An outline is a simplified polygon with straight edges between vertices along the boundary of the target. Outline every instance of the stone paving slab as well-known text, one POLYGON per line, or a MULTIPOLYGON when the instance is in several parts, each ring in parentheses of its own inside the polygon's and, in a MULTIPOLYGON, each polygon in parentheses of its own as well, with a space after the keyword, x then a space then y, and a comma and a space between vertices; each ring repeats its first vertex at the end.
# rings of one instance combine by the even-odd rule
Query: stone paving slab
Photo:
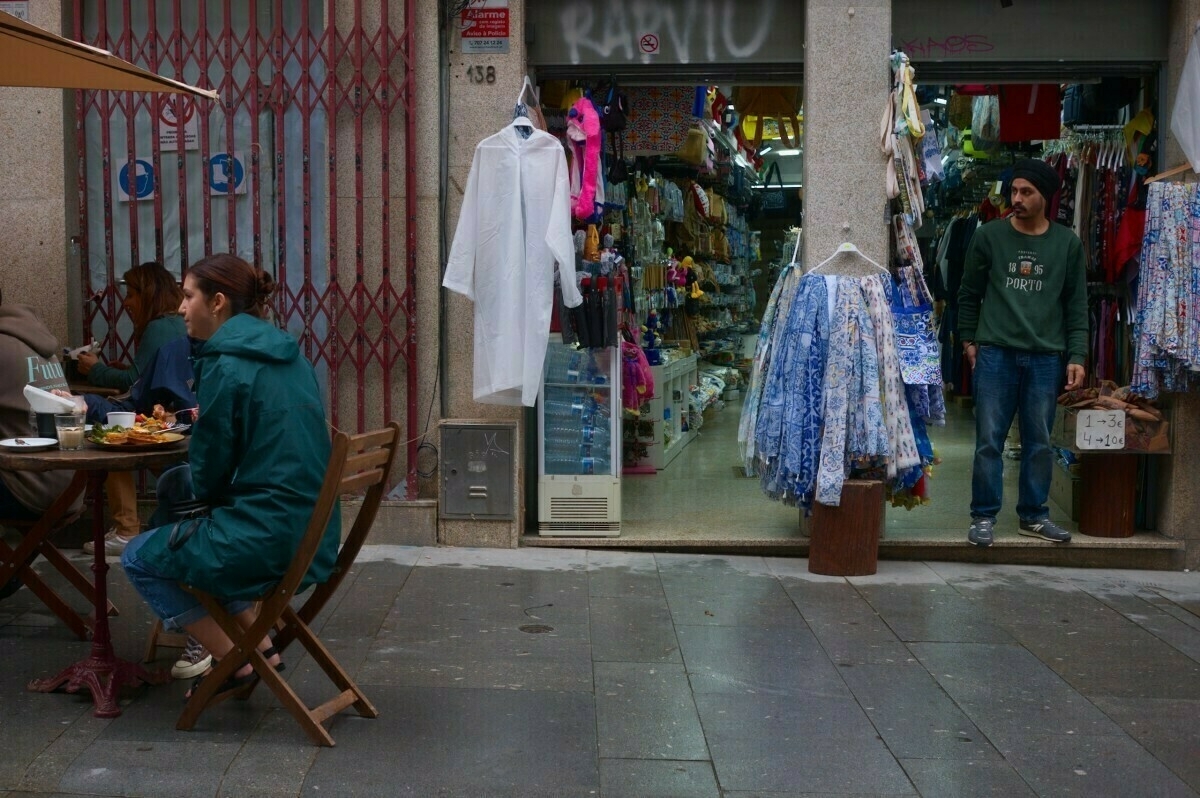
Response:
MULTIPOLYGON (((185 683, 131 690, 121 697, 122 717, 94 719, 87 695, 33 694, 24 690, 29 678, 51 675, 88 650, 25 590, 0 604, 0 798, 72 796, 283 798, 302 796, 429 796, 767 798, 882 796, 1198 796, 1200 779, 1200 578, 1196 574, 882 561, 875 576, 844 578, 808 574, 806 559, 561 549, 482 550, 367 546, 341 591, 313 623, 321 637, 382 712, 374 721, 343 712, 328 724, 338 746, 315 749, 266 689, 209 710, 191 733, 174 730, 185 683)), ((153 619, 115 567, 108 584, 121 613, 112 623, 116 651, 126 659, 139 659, 153 619)), ((288 682, 306 699, 325 699, 333 688, 295 645, 285 652, 288 682)), ((163 649, 156 667, 168 665, 177 652, 163 649)))

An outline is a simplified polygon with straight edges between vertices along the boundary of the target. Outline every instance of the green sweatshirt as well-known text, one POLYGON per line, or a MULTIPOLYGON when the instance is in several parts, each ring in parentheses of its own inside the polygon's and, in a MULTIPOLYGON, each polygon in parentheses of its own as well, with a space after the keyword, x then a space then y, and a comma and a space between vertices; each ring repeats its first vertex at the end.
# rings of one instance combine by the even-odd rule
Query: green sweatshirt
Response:
POLYGON ((186 326, 181 315, 169 314, 157 318, 149 322, 137 347, 134 363, 131 368, 122 369, 99 362, 95 364, 86 377, 87 382, 92 385, 123 390, 128 390, 141 374, 148 368, 159 348, 165 344, 186 335, 186 326))
POLYGON ((1071 364, 1084 364, 1087 355, 1089 326, 1086 286, 1086 264, 1082 243, 1068 227, 1053 222, 1042 235, 1030 235, 1018 232, 1007 218, 984 224, 975 232, 968 250, 959 297, 958 329, 960 340, 1001 346, 1033 352, 1066 352, 1071 364))

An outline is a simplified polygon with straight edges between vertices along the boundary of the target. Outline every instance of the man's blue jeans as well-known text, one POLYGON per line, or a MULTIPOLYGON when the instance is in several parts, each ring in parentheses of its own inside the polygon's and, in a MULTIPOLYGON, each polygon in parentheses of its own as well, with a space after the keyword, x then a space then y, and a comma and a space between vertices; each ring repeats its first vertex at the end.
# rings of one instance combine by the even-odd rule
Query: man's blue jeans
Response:
POLYGON ((979 346, 973 377, 977 439, 972 478, 971 517, 995 519, 1002 505, 1003 491, 1003 447, 1014 417, 1018 418, 1021 441, 1021 459, 1017 513, 1021 521, 1039 521, 1048 517, 1047 503, 1054 460, 1050 444, 1050 433, 1054 420, 1058 393, 1065 381, 1065 359, 1058 353, 1037 353, 989 345, 979 346))

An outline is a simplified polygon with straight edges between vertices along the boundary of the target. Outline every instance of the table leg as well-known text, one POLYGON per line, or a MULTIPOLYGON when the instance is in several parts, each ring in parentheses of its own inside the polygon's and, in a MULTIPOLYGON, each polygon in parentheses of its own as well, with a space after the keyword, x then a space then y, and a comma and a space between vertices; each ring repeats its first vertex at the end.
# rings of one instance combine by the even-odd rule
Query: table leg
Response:
POLYGON ((95 549, 93 566, 95 589, 95 614, 91 652, 88 657, 69 666, 52 678, 33 680, 28 685, 29 690, 39 692, 52 692, 62 687, 69 693, 74 693, 84 686, 92 693, 96 717, 109 718, 120 716, 121 710, 117 701, 121 687, 126 685, 161 684, 171 680, 166 670, 151 672, 134 663, 118 659, 113 650, 109 628, 106 577, 108 567, 105 556, 105 540, 103 487, 106 471, 91 471, 88 478, 93 502, 93 538, 95 549))

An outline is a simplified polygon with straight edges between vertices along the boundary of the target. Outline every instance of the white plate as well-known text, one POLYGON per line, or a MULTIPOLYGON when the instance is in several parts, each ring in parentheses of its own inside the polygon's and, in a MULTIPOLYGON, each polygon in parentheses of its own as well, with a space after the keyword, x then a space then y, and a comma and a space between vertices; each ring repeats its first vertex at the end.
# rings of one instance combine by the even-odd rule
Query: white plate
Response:
POLYGON ((11 438, 0 440, 0 447, 13 451, 38 451, 45 450, 56 447, 58 443, 57 439, 53 438, 33 437, 23 437, 19 438, 11 438))

